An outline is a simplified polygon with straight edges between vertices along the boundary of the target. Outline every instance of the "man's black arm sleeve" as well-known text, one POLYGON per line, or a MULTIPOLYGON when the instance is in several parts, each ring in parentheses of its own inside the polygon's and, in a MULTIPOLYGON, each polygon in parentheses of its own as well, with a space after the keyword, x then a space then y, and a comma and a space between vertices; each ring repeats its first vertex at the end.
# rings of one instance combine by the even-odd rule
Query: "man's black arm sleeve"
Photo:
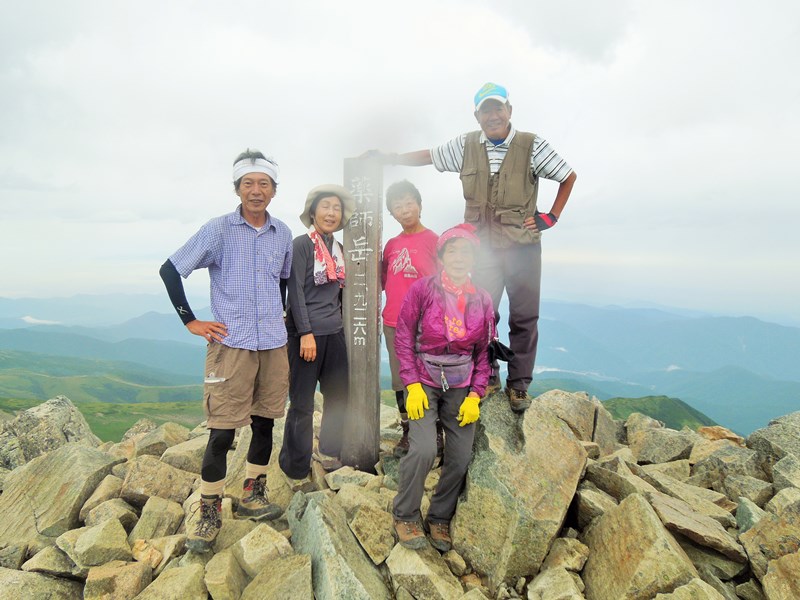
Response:
POLYGON ((175 309, 182 321, 184 325, 196 319, 187 301, 184 288, 181 277, 173 263, 168 259, 161 267, 159 273, 164 283, 171 301, 175 309))

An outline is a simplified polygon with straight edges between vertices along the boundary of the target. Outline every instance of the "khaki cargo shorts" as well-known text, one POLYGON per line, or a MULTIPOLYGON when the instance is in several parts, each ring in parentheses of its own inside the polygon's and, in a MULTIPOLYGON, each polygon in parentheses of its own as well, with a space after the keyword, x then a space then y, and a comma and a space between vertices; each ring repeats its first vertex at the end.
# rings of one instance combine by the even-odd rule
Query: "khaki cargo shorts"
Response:
POLYGON ((207 350, 204 390, 204 410, 207 420, 207 427, 217 429, 233 429, 249 425, 252 415, 275 419, 284 417, 289 386, 289 366, 286 346, 274 349, 254 351, 229 347, 219 343, 209 343, 207 350))

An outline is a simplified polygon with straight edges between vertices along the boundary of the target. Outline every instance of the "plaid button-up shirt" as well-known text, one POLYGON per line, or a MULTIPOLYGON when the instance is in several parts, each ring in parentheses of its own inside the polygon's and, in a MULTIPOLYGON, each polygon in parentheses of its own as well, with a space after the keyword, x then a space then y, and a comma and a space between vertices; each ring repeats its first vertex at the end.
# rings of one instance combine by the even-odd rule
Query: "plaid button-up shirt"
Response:
POLYGON ((247 223, 238 210, 209 221, 179 249, 169 259, 184 279, 195 269, 208 268, 211 282, 211 309, 215 319, 227 326, 228 333, 222 343, 230 347, 251 350, 262 350, 278 348, 288 343, 280 294, 280 278, 287 279, 290 275, 292 255, 292 235, 287 225, 268 214, 266 223, 259 231, 247 223))

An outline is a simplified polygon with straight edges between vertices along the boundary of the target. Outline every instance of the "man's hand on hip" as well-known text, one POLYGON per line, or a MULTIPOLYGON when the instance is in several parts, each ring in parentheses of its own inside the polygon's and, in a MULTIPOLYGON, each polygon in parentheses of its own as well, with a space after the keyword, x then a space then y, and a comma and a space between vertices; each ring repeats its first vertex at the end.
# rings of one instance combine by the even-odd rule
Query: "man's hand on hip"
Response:
POLYGON ((541 232, 554 226, 558 222, 558 218, 552 212, 548 213, 544 213, 536 211, 534 216, 526 218, 523 224, 526 228, 532 231, 537 231, 541 232))
POLYGON ((217 322, 195 320, 186 324, 187 329, 193 334, 204 338, 210 342, 212 341, 221 342, 223 337, 227 336, 227 329, 224 324, 217 322))

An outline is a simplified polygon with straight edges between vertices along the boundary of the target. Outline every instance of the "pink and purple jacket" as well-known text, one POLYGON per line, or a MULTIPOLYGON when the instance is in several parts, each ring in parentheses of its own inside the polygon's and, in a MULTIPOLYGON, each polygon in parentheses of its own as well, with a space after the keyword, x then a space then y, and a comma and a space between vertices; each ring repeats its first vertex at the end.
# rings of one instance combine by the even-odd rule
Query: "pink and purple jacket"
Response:
POLYGON ((472 355, 474 364, 470 389, 480 396, 484 395, 491 372, 488 357, 488 344, 495 334, 494 312, 491 298, 485 290, 476 287, 476 293, 468 296, 464 314, 467 333, 463 339, 449 342, 445 332, 445 292, 441 285, 440 275, 436 274, 416 281, 410 288, 403 301, 396 327, 395 350, 400 366, 399 375, 404 385, 420 382, 433 387, 441 387, 432 381, 416 351, 437 355, 444 354, 472 355))

